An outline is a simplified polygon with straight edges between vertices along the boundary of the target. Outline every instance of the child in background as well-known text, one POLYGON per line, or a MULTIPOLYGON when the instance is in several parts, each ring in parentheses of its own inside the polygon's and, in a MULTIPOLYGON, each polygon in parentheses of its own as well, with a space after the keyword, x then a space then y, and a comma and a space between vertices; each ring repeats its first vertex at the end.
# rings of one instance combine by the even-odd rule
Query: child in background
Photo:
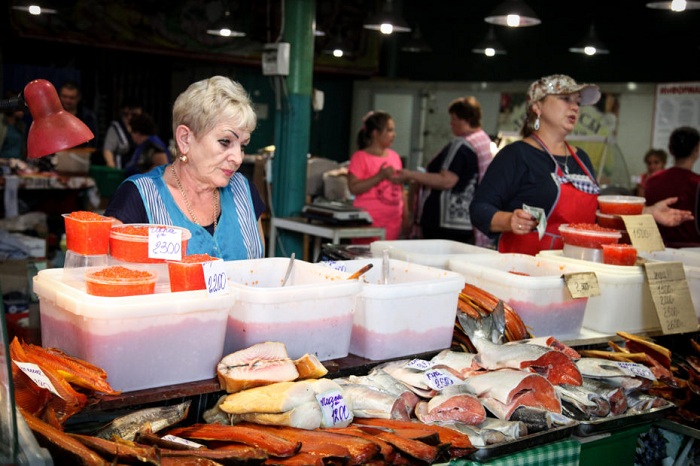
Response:
POLYGON ((649 176, 658 171, 664 169, 668 158, 667 152, 661 149, 651 149, 645 154, 644 161, 647 167, 647 171, 641 175, 639 182, 635 189, 635 195, 637 196, 644 197, 644 187, 649 176))

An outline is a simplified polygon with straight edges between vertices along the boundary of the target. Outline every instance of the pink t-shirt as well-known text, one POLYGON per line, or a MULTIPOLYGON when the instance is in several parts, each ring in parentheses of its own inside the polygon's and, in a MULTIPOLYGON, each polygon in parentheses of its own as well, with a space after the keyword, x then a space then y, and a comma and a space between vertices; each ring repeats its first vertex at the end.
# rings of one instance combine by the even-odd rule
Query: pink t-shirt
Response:
MULTIPOLYGON (((373 226, 385 228, 386 240, 395 240, 399 238, 401 230, 403 211, 403 186, 383 179, 380 183, 366 192, 355 197, 354 206, 364 209, 369 213, 373 220, 373 226)), ((375 175, 385 163, 399 171, 402 167, 402 163, 398 154, 390 149, 386 149, 387 157, 376 156, 362 150, 356 151, 351 157, 348 169, 349 173, 360 179, 365 179, 375 175)))

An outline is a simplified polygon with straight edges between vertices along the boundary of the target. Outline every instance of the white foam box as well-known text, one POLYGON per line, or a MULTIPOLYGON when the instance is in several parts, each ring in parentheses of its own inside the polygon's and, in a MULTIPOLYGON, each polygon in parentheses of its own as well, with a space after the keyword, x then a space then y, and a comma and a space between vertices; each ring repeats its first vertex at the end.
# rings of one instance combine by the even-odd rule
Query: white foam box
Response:
POLYGON ((667 248, 663 251, 645 252, 638 252, 639 256, 650 260, 670 262, 682 262, 685 274, 698 322, 700 323, 700 248, 695 248, 695 252, 690 248, 682 248, 678 249, 672 248, 667 248))
POLYGON ((486 248, 450 240, 418 239, 420 240, 384 240, 376 241, 370 244, 370 251, 373 257, 382 257, 383 251, 387 250, 390 258, 416 263, 427 266, 436 267, 448 270, 448 261, 457 256, 475 254, 498 254, 497 251, 486 248))
POLYGON ((567 288, 562 276, 566 273, 583 272, 584 268, 571 264, 559 264, 529 255, 510 253, 502 253, 495 255, 472 255, 467 258, 451 259, 448 264, 450 269, 463 275, 465 282, 481 288, 510 305, 535 337, 553 336, 561 340, 578 338, 581 330, 588 298, 573 298, 567 288))
POLYGON ((595 273, 600 290, 600 296, 589 297, 584 316, 583 324, 584 328, 607 334, 613 334, 618 331, 635 332, 644 332, 660 330, 660 324, 646 280, 644 271, 641 266, 622 266, 605 264, 565 257, 561 250, 540 251, 537 256, 564 265, 569 264, 575 264, 595 273))
POLYGON ((385 284, 381 258, 326 262, 332 268, 353 273, 371 263, 373 267, 359 278, 362 285, 354 314, 350 347, 351 354, 374 360, 381 360, 449 348, 452 341, 459 293, 464 287, 463 277, 455 272, 389 258, 387 279, 385 284))
POLYGON ((59 348, 68 354, 85 360, 105 370, 109 376, 107 380, 114 389, 126 392, 208 379, 216 376, 215 368, 222 357, 228 314, 236 300, 236 289, 231 289, 220 295, 211 295, 205 290, 170 293, 169 288, 156 286, 155 294, 123 297, 103 297, 86 294, 84 280, 77 280, 60 268, 41 270, 33 279, 34 290, 39 299, 42 346, 59 348))
POLYGON ((226 261, 224 265, 230 285, 238 291, 238 299, 230 311, 228 319, 224 353, 228 354, 264 341, 278 341, 284 343, 290 358, 296 359, 307 353, 315 354, 321 361, 348 356, 356 298, 362 286, 357 280, 347 280, 350 274, 330 269, 323 265, 295 259, 290 277, 283 288, 282 283, 289 262, 289 258, 263 258, 237 261, 226 261))

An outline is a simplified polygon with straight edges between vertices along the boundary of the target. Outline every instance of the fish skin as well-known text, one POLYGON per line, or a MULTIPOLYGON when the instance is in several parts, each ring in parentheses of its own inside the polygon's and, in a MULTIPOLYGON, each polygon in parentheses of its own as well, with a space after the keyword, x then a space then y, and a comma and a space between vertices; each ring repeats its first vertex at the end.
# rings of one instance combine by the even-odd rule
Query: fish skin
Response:
POLYGON ((616 378, 603 379, 599 379, 584 377, 583 383, 583 387, 599 394, 609 403, 610 409, 610 415, 614 416, 617 415, 622 414, 626 411, 628 406, 627 395, 624 389, 625 388, 607 383, 616 378))
POLYGON ((342 383, 340 385, 343 391, 343 395, 352 407, 354 417, 362 418, 373 417, 389 419, 400 419, 409 420, 413 407, 409 408, 407 407, 404 399, 399 395, 390 393, 378 387, 356 383, 342 383))
POLYGON ((148 424, 154 433, 176 424, 186 418, 191 404, 191 399, 176 405, 148 408, 139 410, 124 416, 118 417, 102 428, 97 431, 94 435, 100 438, 111 440, 115 437, 130 441, 133 441, 139 430, 148 424))
POLYGON ((606 417, 610 412, 610 403, 602 395, 587 387, 583 386, 562 385, 554 387, 563 402, 567 402, 573 405, 584 414, 590 417, 606 417))
POLYGON ((394 395, 403 399, 406 407, 406 415, 410 417, 414 409, 420 398, 403 383, 399 381, 382 369, 375 367, 368 375, 360 376, 350 375, 347 379, 348 383, 362 384, 377 388, 390 394, 394 395))

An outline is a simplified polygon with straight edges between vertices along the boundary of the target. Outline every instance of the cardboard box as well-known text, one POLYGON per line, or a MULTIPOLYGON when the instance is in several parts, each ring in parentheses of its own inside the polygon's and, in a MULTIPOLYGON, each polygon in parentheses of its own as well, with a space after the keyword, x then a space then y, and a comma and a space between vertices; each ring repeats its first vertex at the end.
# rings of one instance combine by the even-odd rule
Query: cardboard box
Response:
POLYGON ((356 280, 347 280, 350 274, 332 270, 320 264, 314 264, 300 260, 295 260, 289 280, 285 286, 281 286, 289 262, 289 258, 265 258, 248 260, 226 261, 224 266, 231 286, 238 291, 238 299, 230 310, 224 347, 225 355, 261 342, 274 341, 284 342, 290 358, 296 359, 307 353, 315 354, 321 361, 348 356, 356 298, 362 285, 356 280))
POLYGON ((227 317, 237 298, 236 289, 229 289, 229 293, 213 296, 202 290, 173 293, 166 291, 160 292, 157 285, 155 294, 123 297, 97 297, 85 293, 85 282, 63 273, 63 269, 48 269, 39 272, 34 279, 34 290, 39 297, 42 345, 46 347, 55 347, 104 369, 108 375, 108 381, 115 390, 131 391, 209 379, 215 376, 215 368, 222 357, 227 317))
POLYGON ((473 255, 466 259, 451 259, 448 268, 463 275, 466 282, 483 289, 510 305, 535 337, 553 336, 561 340, 579 337, 586 309, 588 298, 572 298, 561 276, 566 273, 581 272, 586 268, 572 264, 560 264, 524 254, 473 255))
POLYGON ((372 268, 358 279, 362 285, 353 317, 353 324, 349 353, 373 360, 380 360, 417 354, 449 348, 452 342, 459 292, 464 288, 464 278, 457 273, 390 258, 386 285, 383 280, 382 258, 375 258, 334 262, 326 264, 334 269, 354 273, 371 262, 372 268))

